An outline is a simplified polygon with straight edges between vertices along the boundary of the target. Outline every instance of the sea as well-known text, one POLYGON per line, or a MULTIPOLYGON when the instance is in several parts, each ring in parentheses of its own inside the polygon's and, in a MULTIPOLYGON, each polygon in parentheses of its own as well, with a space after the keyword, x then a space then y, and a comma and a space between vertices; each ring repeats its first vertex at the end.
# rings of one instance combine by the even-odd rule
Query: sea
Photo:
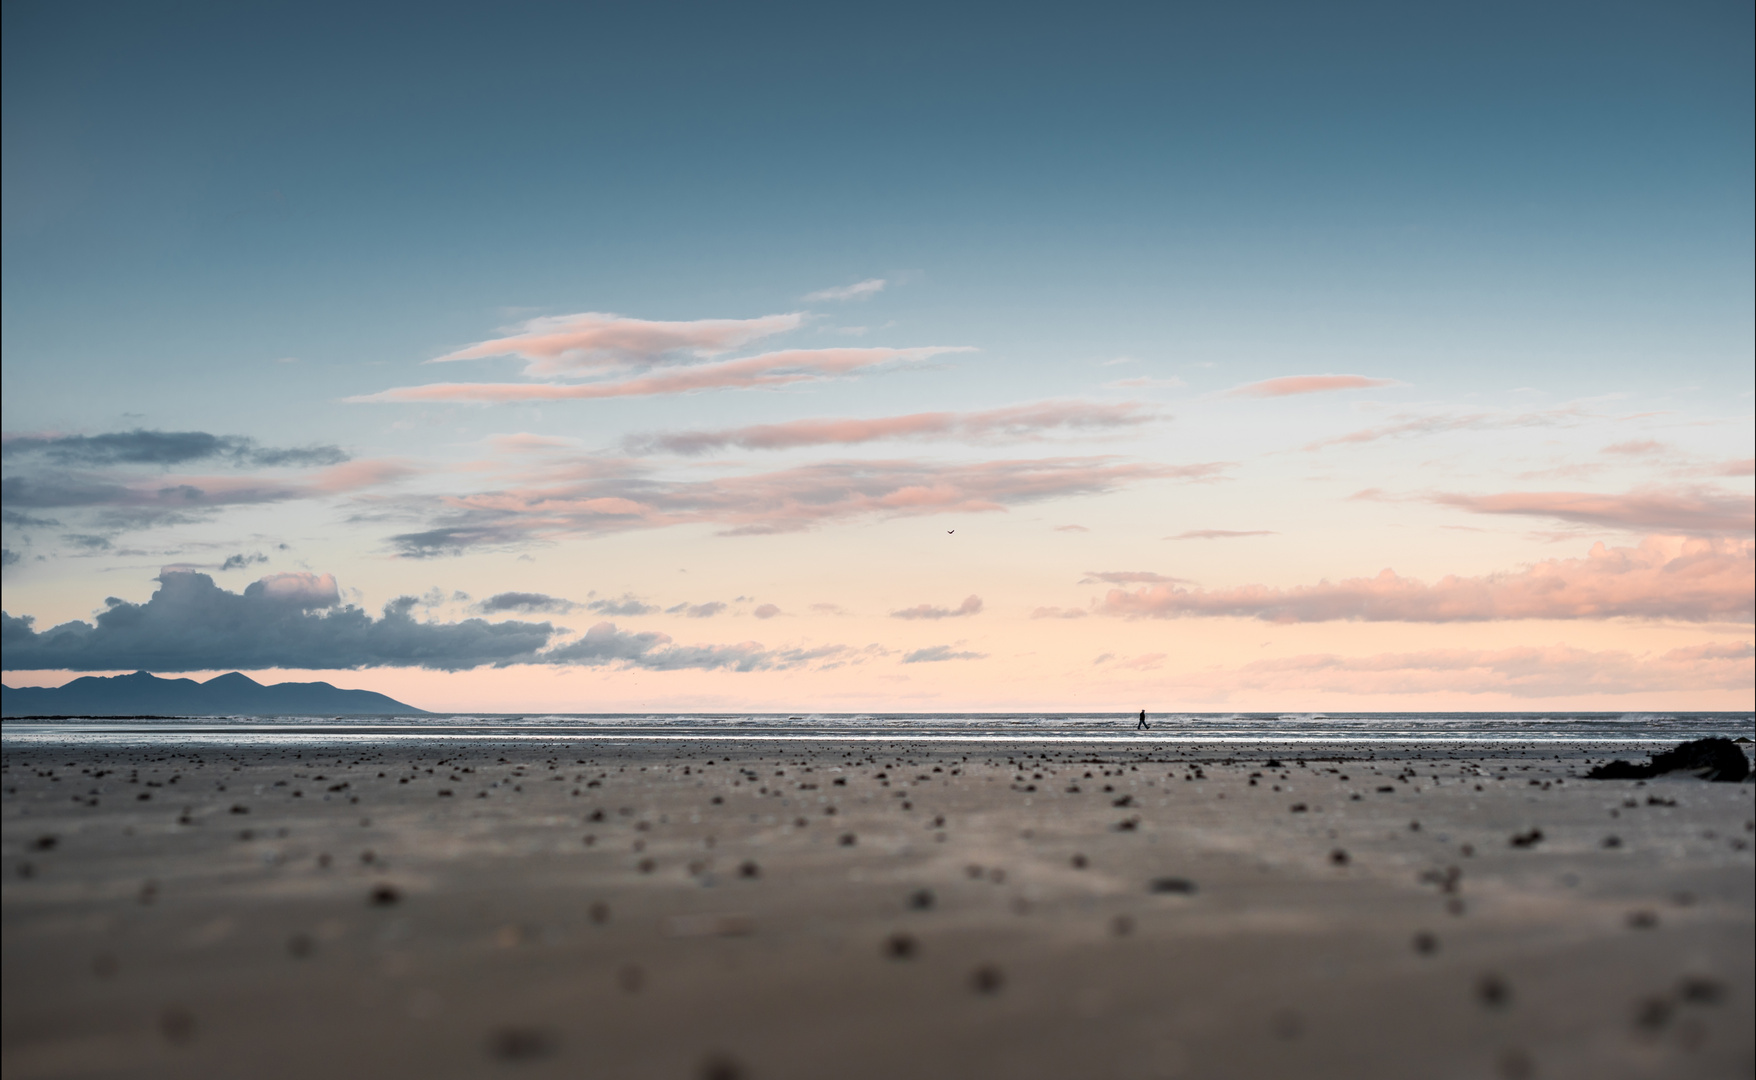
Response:
POLYGON ((663 741, 944 743, 1105 744, 1143 748, 1167 744, 1431 743, 1668 744, 1705 737, 1756 738, 1756 713, 1747 712, 1499 712, 1177 713, 1149 715, 1149 730, 1137 730, 1136 714, 1035 712, 981 713, 867 713, 429 714, 417 716, 261 716, 9 719, 0 724, 0 746, 25 746, 330 745, 412 742, 533 741, 607 744, 663 741))

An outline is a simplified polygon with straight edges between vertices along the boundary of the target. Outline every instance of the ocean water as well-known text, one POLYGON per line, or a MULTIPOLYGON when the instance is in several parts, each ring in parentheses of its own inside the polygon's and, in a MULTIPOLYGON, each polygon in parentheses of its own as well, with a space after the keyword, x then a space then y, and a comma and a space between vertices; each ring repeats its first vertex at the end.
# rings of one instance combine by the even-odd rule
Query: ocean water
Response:
POLYGON ((799 741, 1074 743, 1144 746, 1181 743, 1486 742, 1606 743, 1671 743, 1710 736, 1756 738, 1756 712, 1307 713, 1174 713, 1149 716, 1150 731, 1136 731, 1134 713, 1037 713, 667 714, 438 714, 415 717, 243 716, 190 718, 73 718, 54 720, 9 720, 0 725, 0 746, 206 744, 210 745, 323 744, 521 740, 606 742, 723 740, 756 742, 799 741))

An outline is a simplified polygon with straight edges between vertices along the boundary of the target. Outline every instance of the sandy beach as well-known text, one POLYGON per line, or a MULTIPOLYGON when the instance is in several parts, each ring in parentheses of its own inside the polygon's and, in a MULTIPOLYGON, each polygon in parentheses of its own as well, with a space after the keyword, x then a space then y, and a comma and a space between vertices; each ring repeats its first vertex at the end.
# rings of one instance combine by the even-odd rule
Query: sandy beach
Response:
POLYGON ((894 1077, 1749 1077, 1756 1066, 1756 887, 1751 783, 1585 781, 1584 769, 1628 748, 1550 744, 1110 745, 864 741, 721 742, 654 739, 135 749, 9 746, 4 759, 4 1069, 7 1077, 427 1077, 487 1075, 693 1078, 894 1077))

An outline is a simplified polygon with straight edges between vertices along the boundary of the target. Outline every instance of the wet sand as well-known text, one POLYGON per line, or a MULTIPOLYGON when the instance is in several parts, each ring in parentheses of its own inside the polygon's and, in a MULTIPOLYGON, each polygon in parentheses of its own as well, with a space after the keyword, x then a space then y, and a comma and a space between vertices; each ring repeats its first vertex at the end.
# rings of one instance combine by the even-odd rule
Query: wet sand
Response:
POLYGON ((851 743, 555 742, 347 748, 7 749, 4 759, 3 1000, 0 1060, 7 1076, 351 1077, 572 1076, 681 1078, 914 1077, 1749 1077, 1756 1066, 1756 875, 1752 874, 1753 784, 1580 780, 1586 766, 1628 748, 1538 744, 1199 746, 851 743))

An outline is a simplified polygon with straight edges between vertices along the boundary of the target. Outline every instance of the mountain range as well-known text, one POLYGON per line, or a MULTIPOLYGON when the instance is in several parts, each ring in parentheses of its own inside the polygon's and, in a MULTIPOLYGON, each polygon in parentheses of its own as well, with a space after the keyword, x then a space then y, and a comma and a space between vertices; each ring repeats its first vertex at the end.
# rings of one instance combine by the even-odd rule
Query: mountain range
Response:
POLYGON ((132 674, 110 677, 90 676, 78 678, 60 687, 0 687, 0 713, 7 717, 34 716, 143 716, 423 714, 420 710, 376 692, 338 688, 326 682, 288 682, 264 685, 236 671, 201 682, 186 678, 159 678, 141 670, 132 674))

